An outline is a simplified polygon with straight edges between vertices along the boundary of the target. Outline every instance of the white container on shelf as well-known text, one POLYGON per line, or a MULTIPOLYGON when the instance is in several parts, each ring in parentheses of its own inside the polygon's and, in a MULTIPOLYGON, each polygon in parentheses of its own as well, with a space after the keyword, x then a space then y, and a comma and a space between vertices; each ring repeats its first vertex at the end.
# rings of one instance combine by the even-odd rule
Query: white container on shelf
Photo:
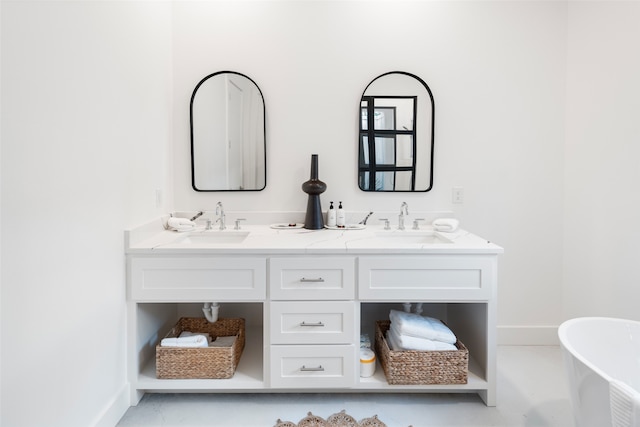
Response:
POLYGON ((371 349, 367 348, 360 348, 360 377, 364 378, 373 376, 375 372, 376 366, 376 360, 375 353, 371 349))

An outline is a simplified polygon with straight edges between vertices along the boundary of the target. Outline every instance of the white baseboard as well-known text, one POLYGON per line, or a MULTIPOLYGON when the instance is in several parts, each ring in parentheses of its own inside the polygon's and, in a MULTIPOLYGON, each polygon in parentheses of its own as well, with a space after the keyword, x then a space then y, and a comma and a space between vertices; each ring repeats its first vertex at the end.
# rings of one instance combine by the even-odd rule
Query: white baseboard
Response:
POLYGON ((95 427, 115 427, 130 406, 129 392, 130 388, 128 383, 125 383, 118 393, 117 393, 106 406, 104 410, 97 416, 95 421, 92 425, 95 427))
POLYGON ((558 326, 497 326, 497 341, 498 345, 560 345, 557 330, 558 326))

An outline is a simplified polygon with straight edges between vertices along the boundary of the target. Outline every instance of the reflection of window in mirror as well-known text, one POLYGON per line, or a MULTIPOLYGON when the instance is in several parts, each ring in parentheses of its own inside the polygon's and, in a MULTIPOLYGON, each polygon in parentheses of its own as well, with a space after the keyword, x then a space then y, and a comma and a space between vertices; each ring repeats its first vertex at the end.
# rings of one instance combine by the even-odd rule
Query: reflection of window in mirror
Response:
POLYGON ((417 97, 413 96, 400 97, 396 96, 363 96, 361 106, 361 115, 359 173, 359 185, 361 189, 368 191, 416 191, 416 161, 415 157, 416 147, 416 131, 415 126, 417 111, 417 97))
POLYGON ((378 76, 367 85, 360 100, 358 134, 358 185, 361 190, 369 192, 426 192, 431 190, 433 185, 434 135, 435 107, 432 93, 424 81, 415 75, 400 71, 393 71, 378 76))

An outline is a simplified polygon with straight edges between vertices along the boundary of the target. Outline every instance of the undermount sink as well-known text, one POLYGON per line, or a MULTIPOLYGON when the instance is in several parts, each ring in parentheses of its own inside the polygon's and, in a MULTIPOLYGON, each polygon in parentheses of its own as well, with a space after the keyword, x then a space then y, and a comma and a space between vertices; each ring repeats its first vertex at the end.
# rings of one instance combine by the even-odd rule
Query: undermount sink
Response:
POLYGON ((404 231, 399 230, 395 231, 390 231, 376 232, 374 239, 378 239, 386 244, 393 245, 429 244, 441 244, 452 243, 452 241, 436 232, 428 231, 410 231, 408 230, 404 231))
POLYGON ((230 244, 238 244, 243 242, 250 233, 247 231, 220 231, 216 230, 214 231, 210 231, 192 232, 181 237, 170 244, 171 245, 188 246, 230 244))

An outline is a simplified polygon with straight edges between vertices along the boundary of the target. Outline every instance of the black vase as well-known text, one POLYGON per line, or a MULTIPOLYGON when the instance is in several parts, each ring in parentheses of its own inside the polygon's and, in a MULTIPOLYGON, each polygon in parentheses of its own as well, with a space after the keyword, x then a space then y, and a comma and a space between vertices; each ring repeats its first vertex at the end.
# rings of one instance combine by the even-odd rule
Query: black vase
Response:
POLYGON ((321 207, 320 196, 326 189, 326 184, 318 179, 318 154, 312 154, 311 161, 311 168, 310 179, 302 184, 302 190, 309 195, 308 198, 307 209, 305 219, 304 228, 315 230, 322 229, 324 226, 324 221, 321 207))

